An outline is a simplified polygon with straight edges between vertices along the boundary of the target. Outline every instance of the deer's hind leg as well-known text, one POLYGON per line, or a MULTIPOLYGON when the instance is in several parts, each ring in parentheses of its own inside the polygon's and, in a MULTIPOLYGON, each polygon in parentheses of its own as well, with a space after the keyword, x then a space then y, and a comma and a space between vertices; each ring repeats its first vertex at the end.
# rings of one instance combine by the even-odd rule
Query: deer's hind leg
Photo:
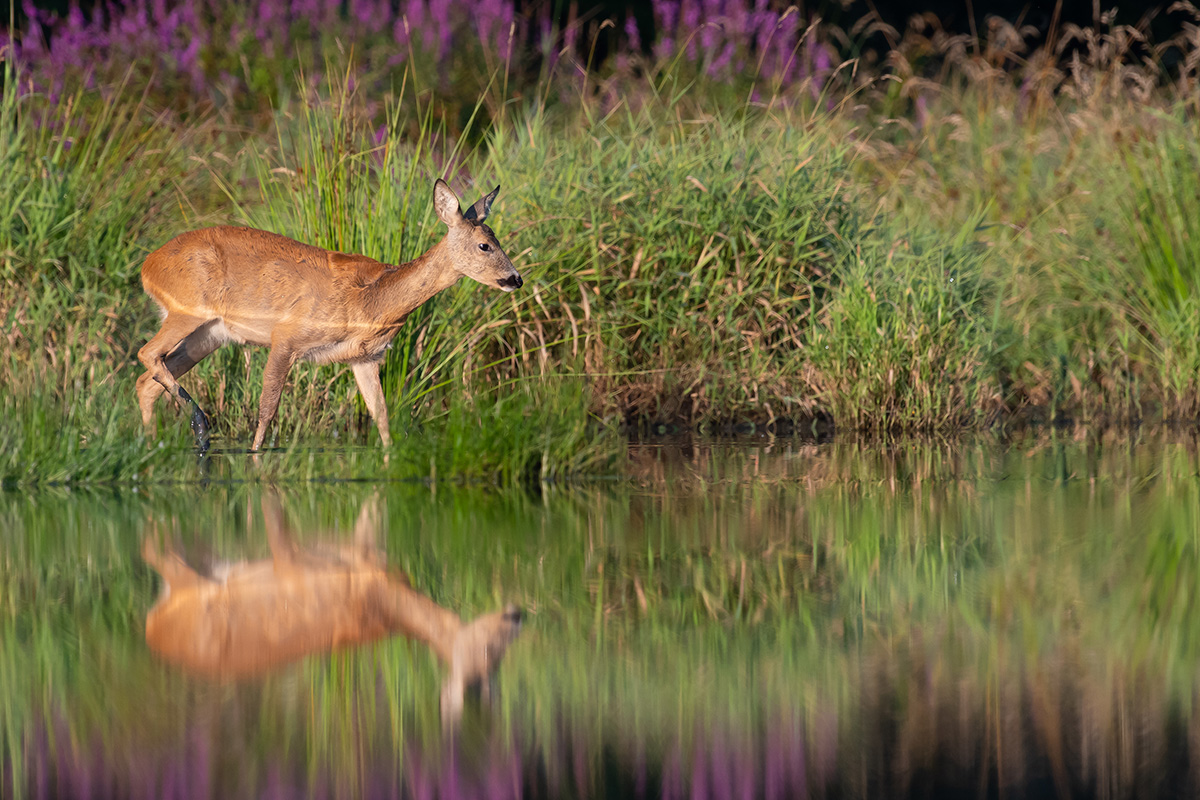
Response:
POLYGON ((156 530, 143 539, 142 548, 142 559, 157 572, 166 582, 168 591, 186 586, 203 584, 213 582, 193 570, 175 549, 168 545, 165 554, 160 548, 158 531, 156 530))
MULTIPOLYGON (((188 335, 169 353, 165 357, 165 367, 176 380, 189 371, 223 344, 223 340, 212 333, 212 322, 198 328, 188 335)), ((154 405, 158 398, 166 389, 149 370, 138 377, 136 391, 144 428, 152 433, 154 405)))
MULTIPOLYGON (((211 426, 207 415, 180 385, 168 364, 168 360, 182 347, 186 351, 187 340, 194 334, 199 333, 216 320, 173 312, 169 312, 160 329, 139 351, 138 356, 151 378, 173 397, 181 407, 186 403, 192 407, 191 427, 199 445, 205 448, 211 426)), ((143 384, 139 381, 139 405, 148 394, 148 390, 143 394, 143 384)), ((209 333, 201 333, 201 339, 206 338, 209 333)))

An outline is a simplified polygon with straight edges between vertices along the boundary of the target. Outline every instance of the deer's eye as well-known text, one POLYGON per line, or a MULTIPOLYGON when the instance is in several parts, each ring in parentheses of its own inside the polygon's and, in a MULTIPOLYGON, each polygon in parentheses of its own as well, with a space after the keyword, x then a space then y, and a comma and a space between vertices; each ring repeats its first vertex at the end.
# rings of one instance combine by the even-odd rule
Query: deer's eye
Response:
POLYGON ((490 244, 485 242, 478 245, 480 251, 485 252, 490 252, 491 250, 490 244))

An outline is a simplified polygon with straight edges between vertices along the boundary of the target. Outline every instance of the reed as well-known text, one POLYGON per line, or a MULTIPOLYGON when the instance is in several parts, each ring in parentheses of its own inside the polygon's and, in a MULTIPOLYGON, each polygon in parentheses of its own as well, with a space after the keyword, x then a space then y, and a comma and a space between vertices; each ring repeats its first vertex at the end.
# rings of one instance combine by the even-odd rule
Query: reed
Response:
MULTIPOLYGON (((575 460, 566 448, 588 446, 587 432, 668 425, 764 425, 777 431, 822 424, 845 430, 973 430, 997 423, 1192 419, 1199 409, 1191 332, 1194 256, 1193 72, 1138 58, 1137 31, 1101 23, 1058 39, 1077 50, 1069 65, 1057 50, 1023 51, 1019 30, 973 46, 918 22, 897 43, 886 76, 828 62, 829 36, 774 19, 790 44, 795 73, 787 81, 784 49, 739 78, 712 66, 725 51, 722 37, 745 36, 765 19, 677 38, 658 57, 632 56, 588 72, 582 56, 542 63, 534 84, 519 83, 530 64, 500 57, 481 41, 453 57, 481 59, 455 66, 479 85, 469 102, 450 106, 416 57, 364 80, 376 52, 308 64, 271 113, 248 117, 167 113, 136 71, 93 88, 64 79, 56 98, 38 93, 50 77, 34 49, 20 69, 6 61, 3 148, 13 166, 1 185, 4 289, 0 309, 7 325, 0 379, 17 422, 6 480, 131 480, 162 455, 137 451, 138 431, 117 412, 133 378, 132 354, 154 326, 136 270, 143 256, 180 230, 223 221, 268 227, 295 238, 400 262, 421 251, 435 234, 424 187, 439 174, 463 188, 502 184, 495 224, 530 284, 512 297, 458 288, 419 311, 402 331, 384 366, 392 412, 411 434, 442 431, 464 449, 479 438, 452 432, 488 429, 497 411, 527 419, 549 463, 611 465, 612 440, 597 432, 596 450, 575 460)), ((276 443, 357 445, 366 439, 365 417, 346 370, 300 367, 285 401, 276 443)), ((261 359, 228 347, 184 379, 203 406, 213 409, 219 433, 230 452, 244 436, 261 380, 261 359)), ((471 474, 528 473, 529 455, 475 457, 466 449, 450 463, 490 465, 471 474)), ((158 425, 169 451, 179 426, 169 410, 158 425)), ((1183 38, 1160 44, 1193 53, 1195 43, 1183 38)))

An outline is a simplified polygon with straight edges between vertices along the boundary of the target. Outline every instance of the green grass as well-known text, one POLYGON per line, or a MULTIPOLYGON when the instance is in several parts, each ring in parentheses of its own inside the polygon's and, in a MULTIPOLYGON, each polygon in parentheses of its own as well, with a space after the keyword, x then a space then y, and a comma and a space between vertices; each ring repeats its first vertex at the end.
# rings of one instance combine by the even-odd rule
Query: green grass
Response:
POLYGON ((294 438, 282 447, 270 449, 255 459, 247 451, 245 442, 214 440, 214 448, 205 458, 196 455, 185 415, 164 407, 157 440, 146 437, 131 409, 133 386, 129 379, 112 388, 69 397, 64 409, 45 404, 44 398, 9 396, 0 401, 0 413, 22 422, 0 430, 0 483, 7 488, 36 484, 87 485, 226 481, 451 480, 510 485, 570 480, 584 475, 611 474, 619 462, 619 442, 606 430, 574 412, 584 400, 581 388, 563 387, 551 398, 532 396, 519 385, 511 391, 469 402, 453 398, 439 415, 394 426, 395 446, 386 453, 376 442, 347 441, 301 424, 290 427, 294 438))
POLYGON ((1012 342, 1008 321, 1000 319, 998 288, 985 277, 983 250, 974 240, 984 214, 980 213, 967 221, 953 239, 887 230, 845 244, 853 251, 840 271, 807 341, 808 359, 817 374, 820 402, 837 420, 846 420, 863 429, 901 430, 968 427, 998 415, 1003 406, 998 367, 1005 347, 1012 342))
MULTIPOLYGON (((264 355, 225 349, 184 379, 215 418, 222 458, 196 466, 183 419, 165 399, 158 405, 157 440, 140 430, 132 383, 142 369, 133 356, 157 324, 138 279, 141 258, 184 226, 168 220, 163 207, 194 201, 248 174, 261 182, 264 196, 250 206, 264 226, 334 247, 405 260, 426 247, 435 231, 423 200, 416 225, 406 227, 398 206, 377 206, 374 219, 350 213, 393 177, 393 160, 376 169, 368 152, 348 154, 354 165, 307 162, 299 174, 316 175, 330 192, 300 211, 283 206, 307 196, 305 187, 279 186, 264 160, 243 154, 244 162, 217 174, 212 158, 201 171, 184 168, 193 147, 221 138, 203 126, 175 128, 148 120, 147 111, 125 92, 100 107, 82 93, 64 105, 53 105, 17 93, 16 80, 8 80, 0 107, 4 121, 3 157, 15 165, 1 187, 9 215, 0 231, 4 288, 1 303, 10 345, 2 365, 4 414, 15 423, 3 427, 0 481, 7 485, 33 483, 116 483, 188 480, 353 477, 441 478, 510 482, 548 480, 612 469, 617 448, 610 429, 587 414, 579 379, 507 382, 503 387, 473 386, 463 397, 458 382, 470 383, 471 345, 462 332, 479 323, 471 294, 457 293, 450 320, 433 318, 428 308, 412 318, 384 372, 398 443, 390 455, 360 445, 377 441, 346 366, 298 368, 271 437, 286 448, 257 464, 240 455, 256 412, 264 355), (328 226, 359 221, 355 234, 311 230, 293 220, 305 211, 328 226), (352 195, 339 188, 351 175, 359 177, 352 195), (321 198, 338 195, 344 205, 327 207, 321 198), (415 244, 401 248, 405 231, 415 244)), ((299 150, 318 160, 331 139, 350 136, 323 103, 296 134, 281 115, 280 138, 295 134, 299 150)), ((430 165, 396 146, 394 162, 405 161, 424 182, 430 165)), ((400 187, 385 198, 403 204, 425 194, 400 187)), ((185 205, 186 227, 213 220, 185 205)))
POLYGON ((840 149, 823 140, 803 115, 781 120, 720 110, 697 119, 675 118, 682 110, 657 97, 638 109, 621 105, 575 129, 559 131, 541 114, 494 135, 489 164, 499 183, 518 187, 505 212, 520 221, 517 252, 528 253, 534 303, 524 302, 513 316, 520 340, 538 348, 539 361, 523 369, 545 373, 553 366, 592 379, 594 409, 623 419, 697 422, 811 413, 814 404, 804 390, 802 341, 816 301, 816 281, 837 268, 839 239, 854 239, 855 218, 840 196, 841 171, 847 166, 840 149))
POLYGON ((1197 376, 1200 372, 1200 350, 1194 334, 1194 321, 1200 300, 1200 189, 1200 152, 1195 143, 1195 124, 1183 118, 1168 117, 1160 121, 1160 130, 1145 142, 1131 145, 1125 153, 1128 179, 1107 225, 1122 254, 1129 254, 1116 263, 1109 281, 1097 282, 1111 293, 1111 303, 1145 343, 1144 367, 1149 381, 1160 388, 1160 403, 1169 415, 1182 419, 1194 418, 1197 412, 1197 376))
MULTIPOLYGON (((0 378, 13 419, 4 481, 141 480, 194 473, 141 441, 132 396, 137 351, 157 324, 137 278, 142 257, 180 231, 220 222, 249 223, 317 244, 400 263, 422 252, 442 234, 428 200, 433 179, 446 174, 466 203, 498 183, 503 187, 490 221, 528 283, 508 296, 463 281, 414 313, 389 352, 382 374, 396 433, 405 439, 403 476, 427 475, 431 451, 460 477, 533 474, 609 469, 618 425, 832 422, 838 430, 964 431, 1000 422, 1182 420, 1196 417, 1200 353, 1193 342, 1196 168, 1193 118, 1165 85, 1147 94, 1114 89, 1111 54, 1097 53, 1075 73, 1050 75, 1030 60, 1025 82, 984 70, 967 53, 948 57, 939 85, 914 76, 826 90, 819 103, 807 95, 734 96, 675 64, 573 84, 549 74, 530 94, 498 99, 508 75, 497 66, 477 76, 487 90, 451 122, 424 75, 403 71, 385 96, 367 96, 352 67, 325 67, 333 79, 277 98, 279 108, 239 126, 222 116, 180 118, 152 109, 133 83, 75 92, 58 104, 20 93, 11 66, 1 105, 0 160, 12 166, 1 181, 0 302, 8 344, 0 378), (502 438, 465 432, 503 430, 520 443, 510 455, 502 438), (507 427, 489 424, 502 408, 507 427)), ((298 365, 271 433, 271 444, 311 454, 312 446, 355 447, 376 441, 348 368, 298 365)), ((219 446, 230 451, 245 443, 257 405, 264 353, 229 346, 200 365, 183 383, 215 419, 219 446)), ((185 449, 179 417, 163 401, 157 430, 172 454, 185 449)), ((397 470, 354 452, 354 469, 397 470)), ((273 474, 309 474, 303 456, 273 474)))
POLYGON ((67 91, 61 103, 19 92, 10 66, 0 98, 0 310, 7 349, 0 368, 0 474, 4 546, 0 548, 0 749, 16 763, 42 727, 66 762, 98 745, 117 755, 192 753, 197 741, 239 754, 253 795, 273 765, 326 765, 346 787, 436 744, 438 670, 429 655, 400 641, 308 662, 254 688, 226 691, 196 684, 149 661, 138 627, 158 588, 135 554, 148 518, 175 525, 186 541, 256 558, 266 552, 252 510, 261 483, 289 484, 289 509, 304 531, 345 529, 377 480, 390 500, 390 558, 436 599, 470 616, 515 599, 531 612, 531 624, 503 668, 499 726, 474 718, 468 735, 542 759, 548 782, 585 794, 609 780, 594 742, 611 742, 628 764, 640 750, 656 764, 702 759, 712 728, 753 753, 793 729, 826 744, 854 794, 880 794, 927 771, 980 758, 1000 786, 1028 775, 1135 795, 1171 766, 1180 729, 1194 738, 1196 534, 1200 506, 1188 444, 1026 434, 1007 447, 985 440, 816 447, 785 439, 719 456, 701 445, 685 457, 620 441, 616 425, 831 420, 839 430, 963 432, 1000 422, 1194 420, 1200 408, 1195 326, 1200 208, 1194 95, 1100 50, 1060 72, 1035 53, 954 52, 916 36, 893 53, 894 77, 831 85, 819 104, 789 93, 754 99, 668 65, 578 82, 547 74, 534 91, 506 96, 500 70, 469 72, 483 89, 462 114, 410 73, 385 97, 366 97, 345 75, 305 92, 257 62, 247 82, 277 102, 271 114, 176 117, 151 106, 136 82, 67 91), (157 324, 137 279, 141 258, 179 232, 211 223, 249 223, 324 246, 402 262, 441 235, 429 206, 432 179, 445 174, 466 202, 501 183, 491 223, 528 283, 508 296, 463 281, 412 315, 383 367, 396 445, 384 453, 344 366, 297 366, 264 455, 247 456, 265 353, 226 347, 183 380, 217 423, 213 453, 197 460, 181 413, 160 402, 156 439, 142 434, 134 401, 135 353, 157 324), (216 708, 231 712, 206 730, 191 722, 216 708), (573 477, 627 475, 620 488, 573 477))

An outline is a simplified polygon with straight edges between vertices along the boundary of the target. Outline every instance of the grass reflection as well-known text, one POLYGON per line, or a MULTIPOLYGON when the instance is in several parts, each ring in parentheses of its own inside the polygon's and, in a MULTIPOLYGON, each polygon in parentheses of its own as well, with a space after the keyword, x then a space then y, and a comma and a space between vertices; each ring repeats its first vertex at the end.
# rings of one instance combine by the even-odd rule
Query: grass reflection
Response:
MULTIPOLYGON (((79 794, 87 781, 128 795, 429 796, 798 796, 828 792, 868 796, 929 793, 1158 795, 1195 782, 1197 623, 1199 495, 1195 438, 1166 433, 1127 438, 1050 433, 1011 440, 815 444, 784 440, 630 445, 630 481, 526 493, 455 486, 386 484, 386 551, 419 590, 470 618, 512 600, 529 611, 526 629, 504 659, 496 708, 467 715, 458 739, 444 740, 438 718, 439 668, 430 654, 399 639, 306 661, 252 684, 212 685, 166 669, 145 651, 141 627, 158 587, 136 554, 150 520, 176 532, 183 548, 254 559, 266 556, 255 484, 103 494, 47 491, 0 495, 0 523, 7 532, 0 596, 0 671, 5 779, 15 794, 79 794)), ((287 511, 298 531, 348 531, 373 484, 331 484, 289 489, 287 511)))

